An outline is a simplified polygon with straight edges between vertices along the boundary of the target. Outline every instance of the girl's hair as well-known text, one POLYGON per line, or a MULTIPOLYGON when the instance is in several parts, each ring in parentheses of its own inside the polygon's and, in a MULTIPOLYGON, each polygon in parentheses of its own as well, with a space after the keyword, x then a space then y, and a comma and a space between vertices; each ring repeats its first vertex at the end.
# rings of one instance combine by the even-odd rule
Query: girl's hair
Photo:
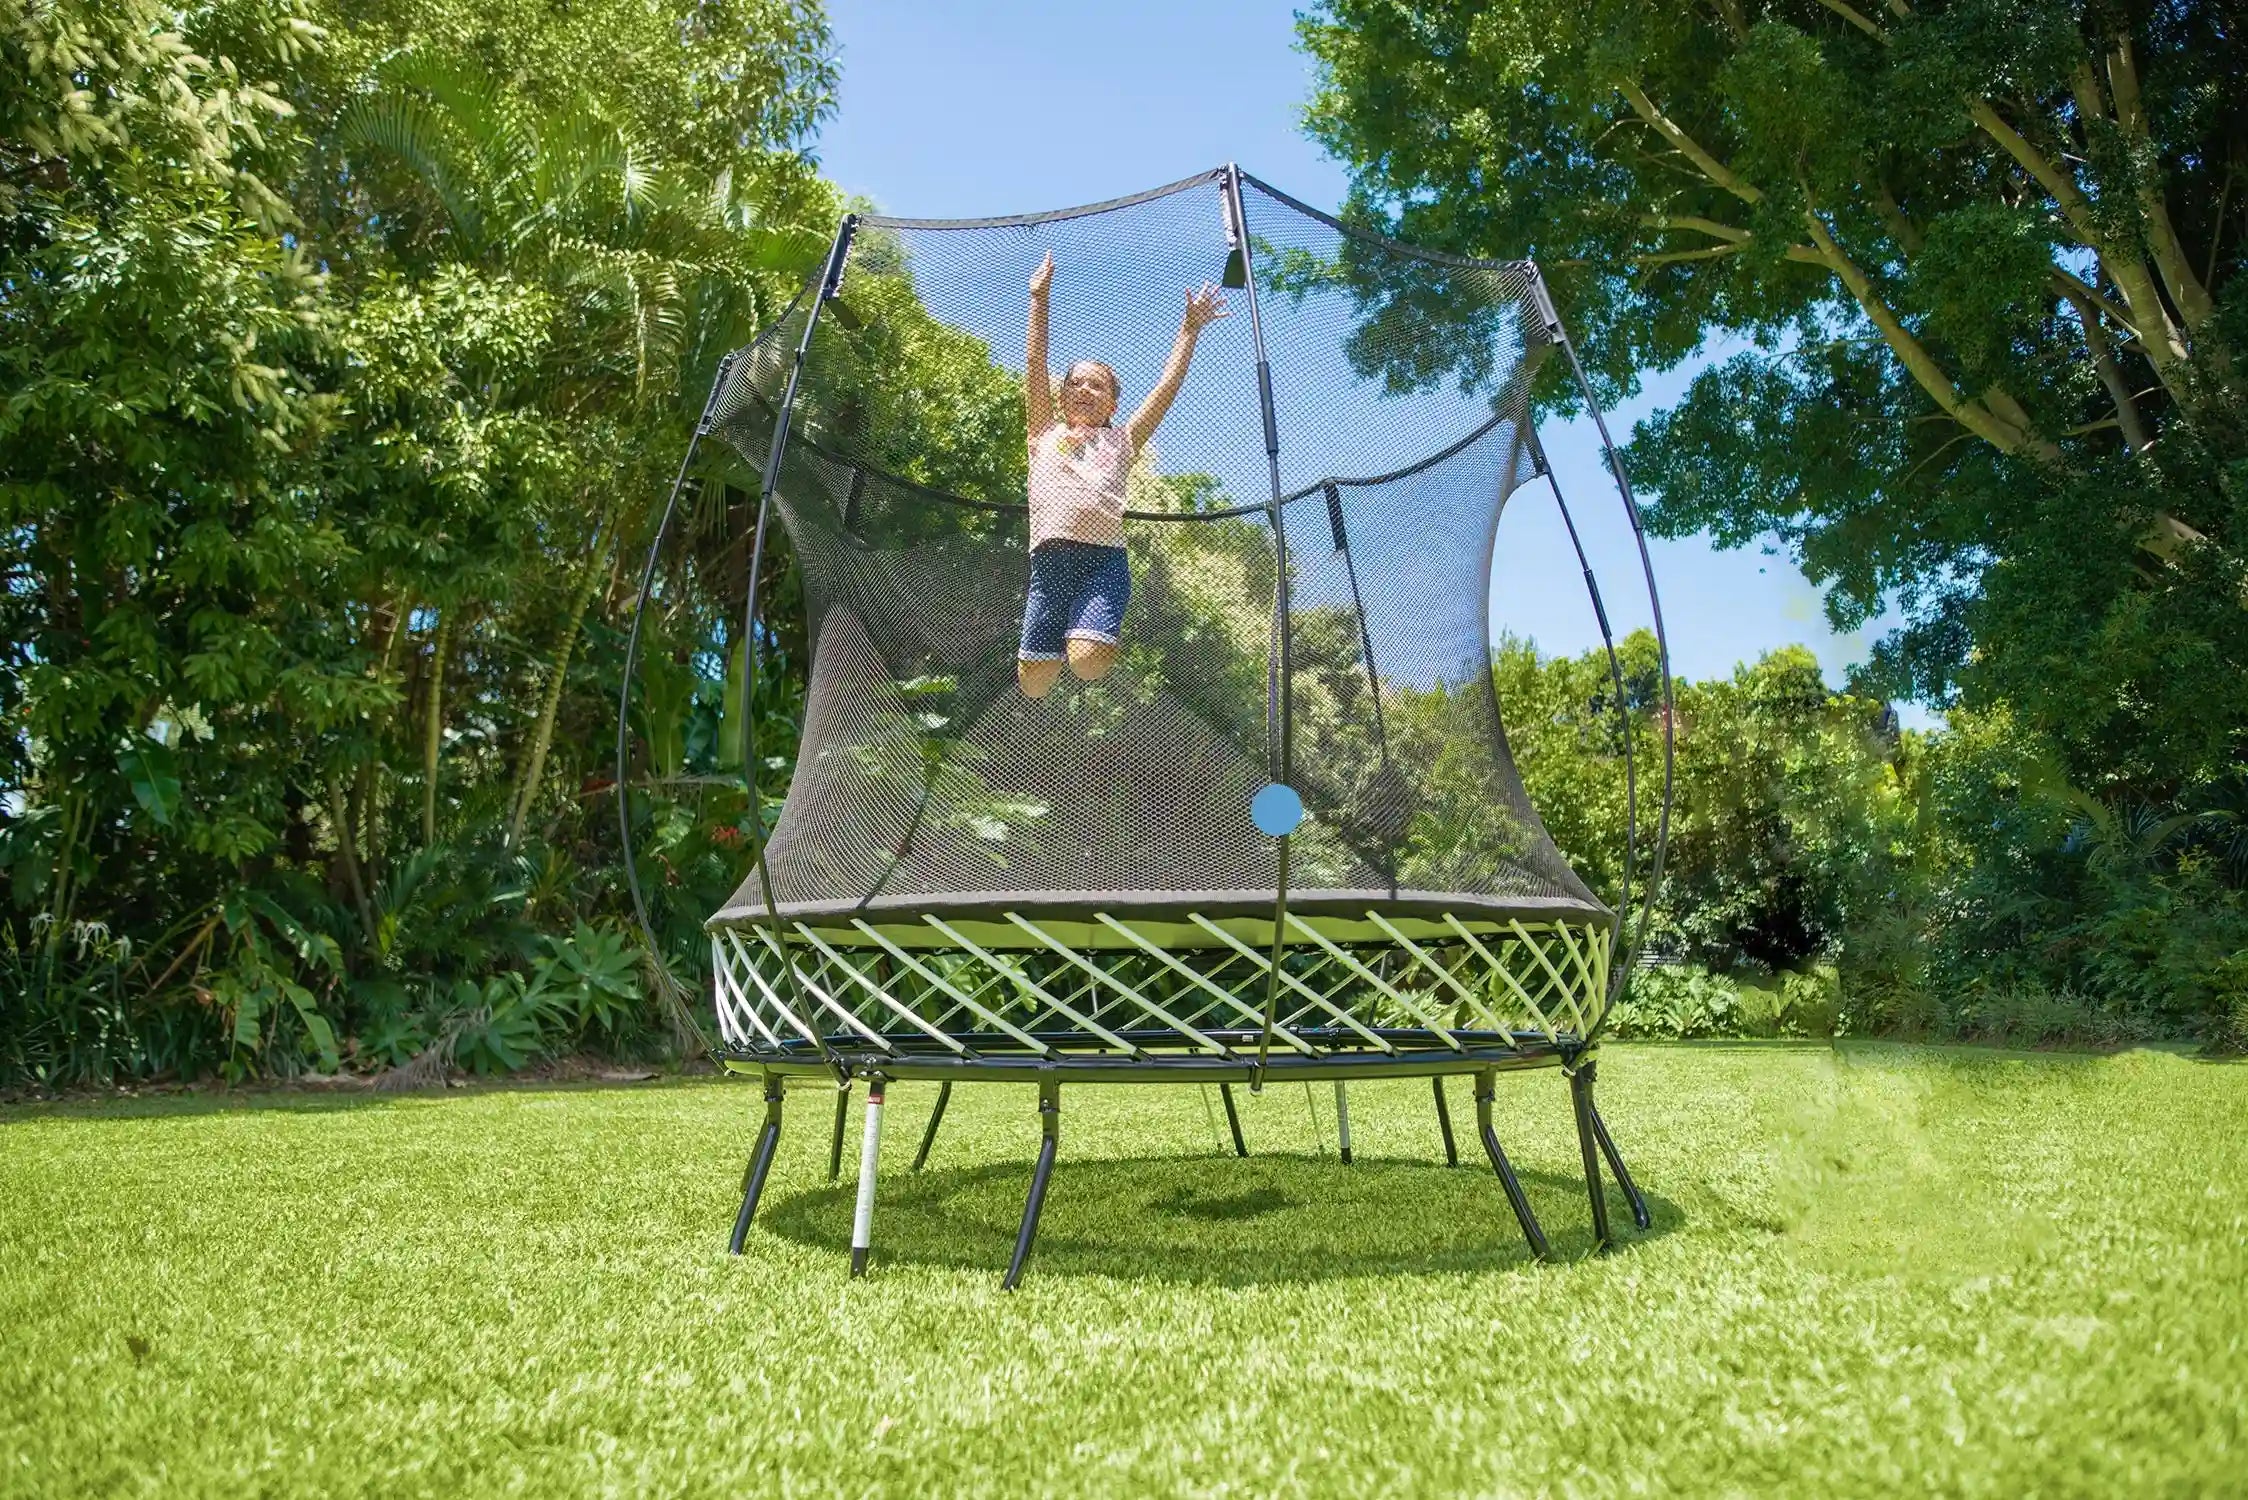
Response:
POLYGON ((1100 371, 1106 378, 1112 403, 1120 401, 1121 391, 1120 381, 1112 367, 1103 361, 1086 359, 1074 361, 1065 368, 1061 381, 1065 385, 1079 367, 1089 366, 1100 371))

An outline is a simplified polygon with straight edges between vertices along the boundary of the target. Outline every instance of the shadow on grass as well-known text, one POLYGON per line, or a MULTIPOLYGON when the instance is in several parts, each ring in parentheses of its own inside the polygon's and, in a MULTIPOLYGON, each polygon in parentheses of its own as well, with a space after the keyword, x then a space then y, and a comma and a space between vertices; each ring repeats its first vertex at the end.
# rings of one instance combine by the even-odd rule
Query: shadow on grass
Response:
MULTIPOLYGON (((1107 1275, 1238 1285, 1405 1273, 1467 1273, 1530 1264, 1529 1253, 1496 1176, 1481 1162, 1454 1168, 1419 1161, 1363 1158, 1347 1168, 1330 1157, 1264 1153, 1245 1159, 1214 1156, 1057 1160, 1029 1270, 1040 1275, 1107 1275)), ((884 1177, 874 1213, 873 1260, 1002 1273, 1012 1251, 1032 1170, 1028 1161, 884 1177)), ((759 1214, 760 1229, 846 1258, 856 1188, 846 1182, 767 1199, 759 1214)), ((1590 1208, 1580 1178, 1525 1170, 1518 1171, 1559 1261, 1591 1252, 1590 1208)), ((1677 1205, 1650 1194, 1653 1228, 1635 1232, 1623 1195, 1610 1184, 1608 1203, 1619 1250, 1683 1226, 1677 1205)))

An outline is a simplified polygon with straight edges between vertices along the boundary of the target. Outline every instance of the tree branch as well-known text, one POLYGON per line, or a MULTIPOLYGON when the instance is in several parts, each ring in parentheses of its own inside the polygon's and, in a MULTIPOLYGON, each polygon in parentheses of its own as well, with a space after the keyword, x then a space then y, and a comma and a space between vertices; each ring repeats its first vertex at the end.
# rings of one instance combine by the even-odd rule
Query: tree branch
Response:
POLYGON ((2096 230, 2088 201, 2072 177, 2041 152, 1999 115, 1987 99, 1970 99, 1967 104, 1970 116, 2052 196, 2080 243, 2093 250, 2121 292, 2129 309, 2126 321, 2137 335, 2142 350, 2166 385, 2170 385, 2169 372, 2189 356, 2159 297, 2144 262, 2134 255, 2113 253, 2096 230))
POLYGON ((1838 276, 1919 386, 1947 413, 2002 452, 2011 454, 2026 448, 2041 458, 2058 459, 2058 450, 2029 431, 2001 417, 1983 403, 1964 396, 1935 359, 1880 296, 1865 273, 1843 251, 1816 210, 1806 208, 1804 216, 1814 242, 1828 267, 1838 276))
POLYGON ((2205 284, 2214 280, 2222 244, 2224 216, 2232 186, 2237 174, 2237 164, 2229 166, 2221 186, 2216 206, 2211 217, 2211 229, 2209 251, 2202 278, 2205 284))
POLYGON ((2140 545, 2151 554, 2167 562, 2174 562, 2187 547, 2209 540, 2204 533, 2171 515, 2163 513, 2156 516, 2148 534, 2140 538, 2140 545))
POLYGON ((1918 254, 1924 242, 1924 236, 1904 212, 1886 183, 1876 185, 1873 201, 1876 209, 1893 238, 1908 256, 1918 254))
POLYGON ((2051 278, 2058 292, 2070 300, 2095 307, 2129 335, 2135 331, 2129 314, 2096 289, 2064 268, 2054 267, 2051 273, 2051 278))
POLYGON ((1692 162, 1710 182, 1750 204, 1762 202, 1764 195, 1761 190, 1744 181, 1692 139, 1685 131, 1660 110, 1637 84, 1627 80, 1616 85, 1636 113, 1692 162))
POLYGON ((2006 121, 1988 100, 1977 98, 1968 100, 1969 116, 2032 176, 2057 203, 2080 243, 2098 252, 2103 248, 2092 222, 2089 202, 2073 179, 2006 121))
POLYGON ((1985 405, 2003 419, 2026 433, 2034 429, 2035 423, 2024 407, 2002 386, 1994 382, 1985 388, 1981 398, 1985 405))
POLYGON ((1854 7, 1841 0, 1820 0, 1820 4, 1864 33, 1886 46, 1891 42, 1885 29, 1854 7))
POLYGON ((2189 329, 2198 329, 2214 312, 2213 299, 2202 281, 2193 274, 2168 212, 2160 178, 2157 152, 2149 139, 2129 33, 2119 35, 2107 60, 2108 81, 2114 98, 2116 122, 2133 148, 2132 174, 2139 202, 2147 224, 2149 244, 2156 267, 2189 329))
POLYGON ((1634 264, 1648 266, 1685 262, 1713 260, 1738 254, 1745 246, 1738 244, 1722 244, 1695 250, 1635 255, 1631 258, 1634 264))
POLYGON ((1900 488, 1926 467, 1959 443, 1971 440, 1977 435, 1970 431, 1959 433, 1948 439, 1913 465, 1896 483, 1900 488))
POLYGON ((1750 231, 1704 217, 1689 215, 1643 214, 1639 221, 1642 227, 1661 229, 1679 229, 1696 231, 1733 244, 1745 244, 1753 238, 1750 231))
POLYGON ((2151 439, 2137 405, 2113 357, 2107 337, 2094 303, 2074 288, 2081 285, 2071 276, 2061 282, 2063 296, 2076 309, 2096 371, 2116 410, 2118 423, 2128 449, 2135 455, 2143 454, 2151 445, 2151 439))

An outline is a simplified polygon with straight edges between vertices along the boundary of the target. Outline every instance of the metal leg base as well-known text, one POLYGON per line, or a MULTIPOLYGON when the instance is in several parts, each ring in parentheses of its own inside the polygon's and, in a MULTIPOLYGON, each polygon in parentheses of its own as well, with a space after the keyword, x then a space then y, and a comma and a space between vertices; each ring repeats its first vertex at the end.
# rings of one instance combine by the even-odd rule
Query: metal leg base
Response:
POLYGON ((1591 1095, 1593 1080, 1593 1065, 1588 1063, 1568 1075, 1573 1112, 1579 1138, 1581 1161, 1590 1204, 1596 1251, 1607 1251, 1612 1241, 1607 1202, 1600 1167, 1600 1155, 1591 1122, 1591 1095))
POLYGON ((1234 1096, 1230 1084, 1221 1082, 1219 1088, 1234 1148, 1238 1157, 1246 1158, 1249 1154, 1246 1146, 1234 1096))
POLYGON ((1485 1150, 1497 1174, 1529 1247, 1536 1258, 1545 1260, 1550 1254, 1550 1247, 1524 1191, 1499 1142, 1492 1123, 1493 1073, 1485 1072, 1476 1075, 1475 1098, 1478 1130, 1485 1150))
POLYGON ((1646 1199, 1627 1168, 1588 1089, 1587 1107, 1594 1136, 1613 1176, 1629 1202, 1634 1223, 1642 1231, 1651 1228, 1652 1218, 1646 1199))
POLYGON ((1013 1257, 1003 1280, 1003 1289, 1011 1291, 1019 1284, 1024 1264, 1034 1241, 1058 1143, 1059 1082, 1050 1080, 1040 1082, 1039 1112, 1041 1120, 1042 1142, 1013 1257))
POLYGON ((837 1088, 828 1172, 828 1181, 832 1183, 839 1180, 841 1164, 843 1139, 847 1121, 851 1083, 847 1078, 837 1088))
POLYGON ((1444 1086, 1445 1080, 1441 1074, 1431 1077, 1436 1111, 1448 1167, 1458 1167, 1459 1157, 1444 1086))
POLYGON ((781 1128, 782 1090, 778 1076, 768 1074, 765 1083, 766 1116, 756 1147, 744 1177, 742 1202, 729 1239, 729 1255, 740 1255, 768 1176, 781 1128))
POLYGON ((940 1085, 939 1092, 911 1167, 911 1171, 917 1173, 922 1169, 930 1153, 952 1093, 953 1082, 945 1079, 940 1085))

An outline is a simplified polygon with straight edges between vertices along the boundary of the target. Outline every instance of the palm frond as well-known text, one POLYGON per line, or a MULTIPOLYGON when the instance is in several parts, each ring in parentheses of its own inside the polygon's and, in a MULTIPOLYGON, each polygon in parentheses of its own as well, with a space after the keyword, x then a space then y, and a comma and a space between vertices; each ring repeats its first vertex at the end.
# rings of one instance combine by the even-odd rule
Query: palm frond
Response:
POLYGON ((342 110, 336 132, 350 160, 384 153, 401 163, 426 189, 444 217, 447 230, 462 246, 469 259, 480 255, 484 242, 486 192, 473 151, 454 128, 450 116, 408 92, 362 93, 342 110))

